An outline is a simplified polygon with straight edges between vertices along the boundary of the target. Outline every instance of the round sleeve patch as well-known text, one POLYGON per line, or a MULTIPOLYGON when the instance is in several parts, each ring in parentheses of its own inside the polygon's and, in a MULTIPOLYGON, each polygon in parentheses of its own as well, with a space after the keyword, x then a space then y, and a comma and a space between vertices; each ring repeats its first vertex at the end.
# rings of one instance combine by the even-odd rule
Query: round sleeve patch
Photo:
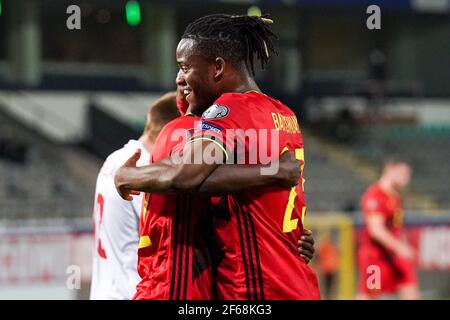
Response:
POLYGON ((229 111, 228 107, 222 105, 214 104, 208 108, 202 115, 202 118, 205 120, 217 119, 226 117, 229 113, 229 111))
POLYGON ((370 198, 372 199, 368 199, 366 206, 368 210, 372 211, 376 211, 379 210, 378 205, 378 201, 376 199, 370 198))

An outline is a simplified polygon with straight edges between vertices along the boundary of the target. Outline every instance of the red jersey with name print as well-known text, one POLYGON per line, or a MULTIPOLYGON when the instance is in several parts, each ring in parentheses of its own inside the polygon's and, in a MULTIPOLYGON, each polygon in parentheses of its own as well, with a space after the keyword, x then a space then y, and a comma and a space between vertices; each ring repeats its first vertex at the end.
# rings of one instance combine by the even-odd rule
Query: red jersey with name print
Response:
MULTIPOLYGON (((200 195, 174 194, 165 195, 151 194, 146 194, 141 215, 140 230, 140 240, 138 252, 138 272, 142 279, 138 285, 134 299, 143 300, 167 299, 172 300, 211 299, 212 280, 211 275, 211 262, 207 248, 206 231, 212 230, 212 226, 202 217, 207 215, 208 199, 200 195)), ((174 149, 183 147, 188 136, 188 131, 193 129, 194 123, 198 118, 191 116, 183 116, 172 121, 164 127, 156 140, 152 154, 152 162, 157 162, 169 156, 174 149)))
MULTIPOLYGON (((215 207, 215 236, 221 256, 217 271, 217 287, 219 299, 320 299, 317 278, 315 273, 298 254, 297 243, 301 236, 306 208, 303 177, 295 188, 285 188, 275 186, 224 196, 215 207)), ((223 94, 203 115, 192 140, 205 139, 219 144, 226 154, 229 163, 262 164, 278 158, 283 151, 293 151, 304 166, 303 143, 300 130, 295 114, 287 107, 277 100, 257 92, 223 94)), ((270 169, 263 174, 275 174, 270 169)))

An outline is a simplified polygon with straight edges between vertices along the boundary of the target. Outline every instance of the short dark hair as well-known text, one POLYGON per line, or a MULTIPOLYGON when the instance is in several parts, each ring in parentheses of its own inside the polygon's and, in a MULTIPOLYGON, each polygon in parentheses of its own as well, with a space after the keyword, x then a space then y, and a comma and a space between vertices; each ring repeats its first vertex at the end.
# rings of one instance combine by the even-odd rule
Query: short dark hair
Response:
POLYGON ((181 39, 192 39, 196 42, 195 49, 198 53, 208 58, 214 59, 218 57, 222 57, 238 66, 244 62, 248 70, 254 75, 255 71, 254 62, 256 57, 261 63, 262 70, 268 62, 270 53, 277 53, 274 48, 273 40, 278 38, 271 30, 270 26, 272 22, 267 14, 260 17, 243 15, 213 14, 198 19, 188 25, 181 39))

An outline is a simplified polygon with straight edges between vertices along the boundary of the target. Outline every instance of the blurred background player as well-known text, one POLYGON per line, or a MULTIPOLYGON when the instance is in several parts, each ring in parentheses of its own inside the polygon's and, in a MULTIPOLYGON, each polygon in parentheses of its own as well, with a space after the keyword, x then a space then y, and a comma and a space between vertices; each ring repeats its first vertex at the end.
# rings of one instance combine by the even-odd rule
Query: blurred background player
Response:
POLYGON ((358 252, 359 272, 360 276, 358 299, 365 299, 380 298, 384 294, 390 294, 397 293, 401 299, 419 299, 420 295, 414 265, 415 253, 413 249, 404 239, 403 226, 403 218, 404 212, 400 194, 400 190, 409 184, 411 177, 411 170, 410 165, 397 155, 386 158, 380 179, 367 190, 363 196, 361 204, 364 220, 364 227, 358 252))
POLYGON ((176 91, 165 95, 155 101, 151 106, 147 115, 147 120, 143 134, 138 140, 130 140, 123 148, 112 153, 106 160, 97 178, 95 197, 94 220, 95 247, 93 253, 93 266, 90 299, 131 299, 136 290, 136 286, 140 279, 137 270, 137 254, 139 238, 139 220, 142 204, 142 195, 136 195, 132 201, 126 201, 118 195, 114 185, 114 179, 115 171, 138 149, 142 150, 141 157, 137 164, 139 166, 148 164, 155 140, 164 125, 180 115, 175 102, 176 91))
POLYGON ((330 231, 322 233, 318 241, 317 260, 317 267, 320 274, 323 278, 323 290, 321 290, 323 300, 324 299, 333 299, 338 274, 339 270, 339 253, 338 249, 334 243, 330 231))

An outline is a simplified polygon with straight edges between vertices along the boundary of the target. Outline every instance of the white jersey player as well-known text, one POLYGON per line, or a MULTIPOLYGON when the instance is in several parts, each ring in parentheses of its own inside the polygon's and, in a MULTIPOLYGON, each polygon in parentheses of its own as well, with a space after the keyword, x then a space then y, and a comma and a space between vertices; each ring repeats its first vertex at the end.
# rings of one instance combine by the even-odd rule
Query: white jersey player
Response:
POLYGON ((140 166, 149 164, 151 151, 154 142, 159 132, 166 123, 179 116, 175 100, 176 93, 172 93, 163 96, 151 106, 147 118, 147 123, 143 134, 139 140, 130 140, 123 148, 112 153, 106 160, 98 176, 96 186, 94 213, 93 217, 94 223, 94 234, 93 263, 91 284, 90 299, 97 300, 107 300, 116 299, 127 300, 131 299, 136 291, 136 286, 140 280, 137 270, 137 254, 139 238, 139 223, 143 197, 143 192, 138 196, 134 196, 132 201, 123 200, 117 192, 114 182, 115 171, 128 160, 137 149, 141 149, 141 158, 136 165, 140 166))
POLYGON ((140 279, 136 269, 137 261, 137 253, 139 237, 139 216, 142 203, 142 195, 137 196, 131 201, 124 201, 117 192, 114 183, 115 171, 138 149, 142 149, 141 158, 137 164, 141 166, 149 163, 150 155, 140 141, 130 140, 123 148, 112 153, 105 162, 97 178, 94 212, 94 232, 95 244, 93 258, 92 279, 90 295, 91 299, 131 299, 135 291, 136 286, 140 279))

